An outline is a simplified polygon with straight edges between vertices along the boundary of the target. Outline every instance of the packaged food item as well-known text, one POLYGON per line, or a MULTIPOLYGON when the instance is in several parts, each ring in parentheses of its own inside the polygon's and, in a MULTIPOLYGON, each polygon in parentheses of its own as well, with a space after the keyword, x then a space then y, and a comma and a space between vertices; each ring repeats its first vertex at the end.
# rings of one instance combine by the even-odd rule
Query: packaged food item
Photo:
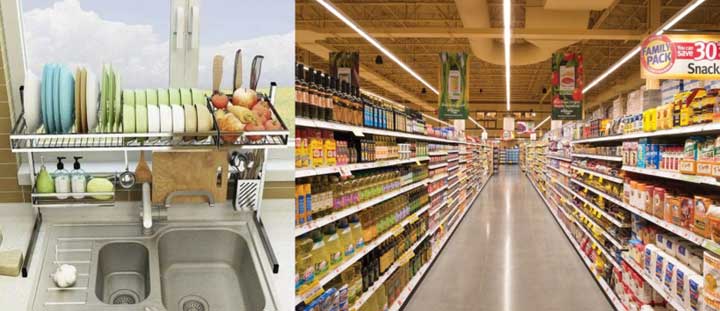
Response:
POLYGON ((676 273, 676 261, 671 257, 666 258, 667 262, 664 267, 663 282, 663 286, 666 291, 672 295, 675 293, 676 285, 675 279, 676 273))
POLYGON ((704 292, 705 296, 711 297, 716 300, 720 300, 720 287, 718 286, 720 283, 720 257, 709 252, 705 252, 703 257, 704 261, 703 269, 704 287, 704 292))
POLYGON ((704 248, 697 246, 692 246, 688 247, 689 252, 689 256, 688 263, 689 267, 694 271, 699 273, 702 272, 703 262, 703 258, 704 248))
POLYGON ((657 252, 656 257, 655 255, 654 270, 654 281, 660 283, 664 282, 663 281, 664 272, 667 259, 667 256, 662 252, 657 252))
POLYGON ((695 195, 694 200, 694 218, 692 229, 693 232, 706 238, 709 238, 709 228, 708 221, 707 212, 709 208, 712 203, 712 199, 702 196, 695 195))
POLYGON ((656 187, 654 188, 653 197, 653 210, 651 214, 661 219, 663 218, 663 212, 665 197, 665 189, 660 187, 656 187))
POLYGON ((712 168, 712 173, 711 175, 716 178, 720 178, 720 136, 717 136, 714 141, 714 158, 712 168))
POLYGON ((670 209, 671 215, 670 222, 678 226, 682 226, 682 208, 681 204, 682 200, 682 196, 678 196, 680 197, 674 197, 670 202, 670 209))
POLYGON ((689 275, 687 275, 687 270, 679 265, 676 270, 675 281, 675 295, 678 299, 683 304, 688 300, 688 296, 689 292, 688 287, 689 275))
POLYGON ((678 225, 684 228, 689 228, 694 222, 694 202, 693 198, 683 196, 679 197, 680 211, 680 217, 678 225))
POLYGON ((707 213, 707 217, 710 227, 709 231, 710 231, 711 238, 715 243, 720 243, 720 206, 715 204, 711 204, 709 209, 707 213))
POLYGON ((712 176, 712 168, 714 164, 715 157, 714 155, 715 147, 715 143, 713 138, 708 138, 698 144, 697 159, 697 175, 704 176, 712 176))
POLYGON ((704 305, 703 294, 703 282, 702 278, 698 275, 694 275, 689 278, 688 285, 689 294, 688 295, 689 299, 687 300, 685 305, 688 310, 696 311, 700 311, 705 310, 704 305))

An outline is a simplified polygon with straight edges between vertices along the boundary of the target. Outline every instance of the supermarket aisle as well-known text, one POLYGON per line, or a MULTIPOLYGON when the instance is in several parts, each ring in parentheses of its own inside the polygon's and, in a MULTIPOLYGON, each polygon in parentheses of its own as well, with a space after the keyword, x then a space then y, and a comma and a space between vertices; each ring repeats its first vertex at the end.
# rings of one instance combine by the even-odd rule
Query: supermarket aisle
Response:
POLYGON ((405 311, 459 310, 517 311, 534 310, 581 310, 588 311, 613 309, 598 286, 526 177, 517 166, 503 166, 498 174, 492 178, 475 203, 407 305, 405 311))

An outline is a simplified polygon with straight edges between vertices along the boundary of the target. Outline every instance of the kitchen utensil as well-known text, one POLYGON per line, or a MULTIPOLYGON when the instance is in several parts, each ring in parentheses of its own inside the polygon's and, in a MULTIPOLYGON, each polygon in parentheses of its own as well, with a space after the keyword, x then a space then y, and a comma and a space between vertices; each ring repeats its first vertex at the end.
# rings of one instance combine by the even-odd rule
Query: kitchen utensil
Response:
POLYGON ((151 133, 155 133, 160 132, 160 112, 159 108, 157 104, 157 92, 154 88, 145 90, 147 102, 147 106, 148 132, 151 133))
POLYGON ((146 93, 141 90, 135 90, 135 127, 137 133, 148 133, 148 114, 146 100, 146 93))
POLYGON ((123 106, 122 110, 122 115, 123 133, 136 133, 136 121, 135 98, 135 92, 131 90, 123 90, 122 95, 123 106))
POLYGON ((50 85, 52 69, 52 64, 46 64, 43 68, 43 74, 41 84, 41 95, 40 100, 41 108, 40 106, 41 112, 42 120, 45 130, 48 134, 50 132, 49 125, 50 120, 49 115, 48 104, 50 100, 51 96, 50 92, 51 88, 50 85))
POLYGON ((137 166, 135 170, 136 183, 152 183, 153 179, 152 173, 145 159, 144 155, 144 151, 140 151, 140 158, 137 166))
POLYGON ((75 112, 75 103, 74 99, 75 81, 73 73, 66 67, 62 65, 60 76, 58 108, 60 124, 60 133, 69 133, 73 126, 75 120, 74 116, 75 112))
MULTIPOLYGON (((228 166, 226 153, 222 151, 188 151, 184 152, 153 152, 153 171, 152 200, 154 204, 163 204, 166 197, 171 193, 177 191, 203 190, 212 193, 216 202, 225 201, 227 196, 227 170, 228 166), (220 167, 220 175, 216 174, 220 167), (220 182, 218 186, 218 177, 220 182)), ((201 197, 189 197, 187 198, 178 198, 175 202, 207 202, 201 197)))
POLYGON ((167 133, 171 133, 173 128, 173 118, 172 111, 169 100, 169 94, 168 89, 157 89, 158 99, 158 103, 160 114, 160 132, 167 133))
POLYGON ((130 171, 128 166, 126 166, 126 168, 125 172, 121 173, 119 177, 119 183, 121 187, 125 189, 129 189, 133 187, 134 186, 136 181, 136 177, 134 173, 130 171))
POLYGON ((75 96, 80 98, 79 102, 80 106, 80 110, 76 112, 76 116, 79 120, 80 126, 79 133, 88 133, 87 120, 86 116, 86 112, 87 90, 86 92, 87 84, 87 70, 84 68, 80 68, 80 80, 75 82, 78 84, 80 84, 79 91, 75 96))
POLYGON ((87 124, 87 132, 94 131, 98 123, 98 88, 98 83, 97 79, 92 71, 86 71, 86 97, 85 104, 87 124))
POLYGON ((53 86, 51 107, 52 115, 53 133, 60 133, 62 126, 60 120, 59 108, 60 90, 60 80, 62 71, 62 67, 57 66, 53 74, 53 86))
POLYGON ((235 54, 234 66, 233 85, 233 91, 239 89, 242 85, 242 53, 241 49, 238 49, 235 54))
POLYGON ((259 80, 261 72, 262 66, 262 62, 264 58, 264 56, 260 55, 256 55, 253 60, 251 67, 250 87, 251 88, 249 89, 256 90, 259 80))
POLYGON ((27 127, 28 132, 33 133, 39 126, 43 119, 41 115, 42 111, 41 104, 41 82, 30 70, 25 73, 23 96, 23 101, 24 117, 27 127))
POLYGON ((220 93, 220 88, 222 80, 223 67, 224 57, 221 55, 215 55, 213 59, 213 79, 212 81, 213 93, 220 93))
POLYGON ((80 95, 79 97, 80 91, 80 86, 81 72, 81 68, 78 67, 76 70, 75 75, 74 93, 77 96, 74 96, 74 106, 75 112, 74 125, 78 133, 82 133, 81 125, 81 121, 80 95))

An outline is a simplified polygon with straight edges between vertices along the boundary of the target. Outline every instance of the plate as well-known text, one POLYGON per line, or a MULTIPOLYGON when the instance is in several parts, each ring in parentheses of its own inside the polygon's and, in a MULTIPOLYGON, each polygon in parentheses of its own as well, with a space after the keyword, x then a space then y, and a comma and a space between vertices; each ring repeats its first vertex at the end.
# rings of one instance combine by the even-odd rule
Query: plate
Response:
POLYGON ((94 74, 90 71, 86 71, 86 84, 85 82, 86 90, 85 107, 86 111, 87 131, 94 130, 98 123, 98 108, 99 110, 98 101, 98 83, 96 78, 94 74))
POLYGON ((29 132, 34 132, 39 126, 42 120, 40 103, 41 99, 41 82, 31 71, 27 71, 25 75, 23 98, 23 106, 25 123, 29 132))
POLYGON ((136 132, 141 133, 148 133, 147 106, 146 101, 147 97, 145 92, 141 90, 135 90, 135 104, 136 128, 136 132))
POLYGON ((133 133, 136 131, 135 104, 135 92, 131 90, 123 90, 122 95, 123 106, 122 109, 122 115, 123 133, 133 133))
POLYGON ((184 108, 185 116, 185 133, 197 133, 197 112, 194 105, 192 105, 192 96, 190 90, 191 89, 183 88, 180 91, 180 99, 181 103, 184 108))
POLYGON ((178 104, 174 104, 170 105, 171 109, 172 117, 172 127, 173 125, 172 132, 175 133, 185 133, 185 116, 184 107, 178 104))
POLYGON ((111 65, 108 70, 108 91, 106 101, 106 117, 107 115, 106 130, 108 132, 113 132, 115 123, 114 113, 115 89, 116 85, 115 74, 111 65))
POLYGON ((60 75, 58 97, 58 114, 60 122, 60 133, 69 133, 74 125, 75 117, 74 119, 75 111, 74 100, 75 80, 72 72, 66 66, 62 66, 60 75))
POLYGON ((100 107, 98 118, 99 128, 99 132, 106 132, 107 116, 107 102, 109 83, 109 74, 106 66, 104 64, 101 76, 100 86, 101 86, 99 107, 100 107))
POLYGON ((51 68, 51 64, 44 64, 43 68, 40 93, 41 92, 40 102, 40 106, 42 121, 44 127, 46 132, 49 132, 48 126, 48 122, 46 102, 50 99, 47 93, 47 87, 49 84, 49 79, 51 68))
MULTIPOLYGON (((76 93, 76 96, 80 98, 80 112, 76 111, 76 116, 79 112, 80 125, 81 133, 88 133, 87 120, 86 115, 86 103, 87 99, 86 97, 87 91, 86 93, 87 83, 87 70, 83 67, 80 72, 81 73, 79 82, 80 86, 79 90, 80 94, 76 93)), ((78 83, 78 81, 75 82, 78 83)))
POLYGON ((46 133, 54 133, 54 120, 52 112, 53 92, 53 83, 56 65, 50 64, 48 68, 44 85, 45 85, 45 90, 43 91, 44 97, 43 110, 43 114, 46 119, 44 120, 45 128, 46 133))
POLYGON ((52 89, 51 105, 50 109, 51 113, 52 133, 59 133, 61 127, 59 109, 60 80, 62 68, 59 64, 53 72, 52 89))
POLYGON ((154 133, 160 132, 160 113, 158 105, 158 92, 154 89, 145 89, 147 104, 147 112, 148 132, 154 133))
POLYGON ((122 104, 121 97, 121 91, 122 93, 120 74, 117 72, 115 72, 114 96, 113 107, 114 117, 113 115, 114 121, 114 132, 120 132, 120 128, 121 120, 122 109, 121 104, 122 104))
POLYGON ((75 79, 76 83, 74 85, 74 94, 77 94, 74 97, 74 112, 75 110, 74 127, 78 133, 82 133, 81 122, 81 117, 80 96, 79 97, 80 91, 81 71, 81 67, 77 67, 75 73, 75 79))
POLYGON ((160 114, 160 132, 167 133, 171 133, 173 120, 172 115, 172 109, 170 105, 169 97, 169 93, 168 89, 157 89, 158 99, 158 103, 160 114))

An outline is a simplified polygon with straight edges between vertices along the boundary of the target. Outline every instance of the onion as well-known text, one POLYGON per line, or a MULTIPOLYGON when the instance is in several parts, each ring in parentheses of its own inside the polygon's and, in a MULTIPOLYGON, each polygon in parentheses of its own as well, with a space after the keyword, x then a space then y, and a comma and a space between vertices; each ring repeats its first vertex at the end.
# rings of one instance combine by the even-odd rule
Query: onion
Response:
POLYGON ((237 105, 245 107, 249 109, 254 106, 257 101, 257 95, 255 91, 250 89, 240 88, 235 90, 233 94, 232 101, 233 105, 237 105))

